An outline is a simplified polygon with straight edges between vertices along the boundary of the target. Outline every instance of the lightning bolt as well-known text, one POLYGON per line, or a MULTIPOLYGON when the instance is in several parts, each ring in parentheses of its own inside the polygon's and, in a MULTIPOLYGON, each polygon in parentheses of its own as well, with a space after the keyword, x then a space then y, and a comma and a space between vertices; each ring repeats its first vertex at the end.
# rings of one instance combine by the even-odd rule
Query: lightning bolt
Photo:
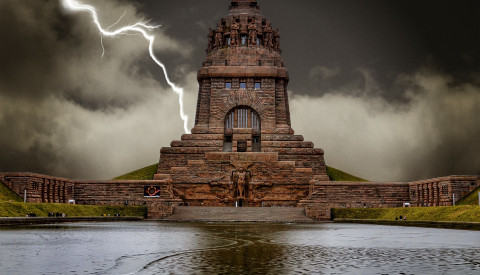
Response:
MULTIPOLYGON (((191 134, 188 128, 188 117, 184 111, 184 106, 183 102, 184 92, 183 88, 177 86, 172 82, 170 80, 165 65, 155 56, 153 48, 155 37, 148 32, 159 27, 158 25, 154 26, 148 25, 144 22, 140 21, 132 25, 126 26, 110 31, 111 28, 118 24, 124 15, 115 23, 111 26, 105 29, 100 24, 96 10, 93 6, 83 4, 75 0, 61 0, 63 7, 68 10, 78 12, 88 12, 92 15, 93 22, 97 27, 101 35, 101 40, 102 42, 103 36, 110 37, 114 37, 120 35, 125 35, 134 33, 141 34, 149 43, 149 48, 148 46, 150 56, 157 65, 162 68, 166 82, 179 97, 180 112, 180 116, 184 123, 184 129, 187 134, 191 134)), ((103 52, 104 51, 103 44, 101 41, 103 52)))

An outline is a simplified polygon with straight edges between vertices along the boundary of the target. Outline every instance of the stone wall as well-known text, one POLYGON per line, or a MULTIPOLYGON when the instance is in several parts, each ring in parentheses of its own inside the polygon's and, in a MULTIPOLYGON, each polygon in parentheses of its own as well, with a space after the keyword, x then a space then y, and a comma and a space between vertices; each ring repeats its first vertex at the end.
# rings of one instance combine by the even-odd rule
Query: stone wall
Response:
POLYGON ((404 203, 409 203, 413 206, 451 206, 454 193, 456 202, 480 186, 480 176, 449 176, 405 183, 339 182, 323 181, 312 175, 312 168, 297 168, 294 161, 280 161, 277 153, 208 153, 205 160, 189 160, 186 167, 172 167, 169 174, 157 174, 160 179, 154 180, 105 181, 73 181, 68 179, 32 173, 8 173, 0 174, 0 180, 21 197, 27 190, 27 202, 40 203, 66 203, 73 199, 77 204, 92 205, 148 205, 149 218, 162 218, 172 214, 174 206, 184 204, 210 206, 234 206, 236 200, 232 196, 234 191, 230 176, 232 171, 241 167, 248 168, 253 175, 249 184, 245 200, 246 206, 303 206, 308 217, 320 220, 331 220, 331 208, 402 207, 404 203), (144 197, 144 186, 160 186, 159 197, 144 197), (309 183, 305 180, 314 177, 309 183))
POLYGON ((164 180, 122 180, 120 181, 75 181, 75 199, 77 204, 94 205, 145 205, 149 203, 172 198, 169 188, 168 182, 164 180), (159 197, 144 197, 144 186, 160 186, 160 190, 159 197))
POLYGON ((480 176, 449 176, 447 177, 441 177, 411 182, 409 183, 410 187, 410 199, 413 206, 448 206, 453 205, 453 201, 455 196, 455 202, 459 200, 467 195, 478 187, 480 187, 480 176))
POLYGON ((373 207, 377 208, 382 207, 402 207, 403 203, 410 202, 409 191, 409 183, 387 183, 365 182, 330 182, 312 181, 311 192, 306 200, 301 201, 300 205, 305 207, 306 214, 310 217, 319 220, 331 220, 331 208, 340 208, 344 207, 355 208, 373 207))
POLYGON ((38 203, 66 203, 70 200, 74 199, 74 185, 73 181, 68 179, 33 173, 5 173, 0 175, 0 180, 3 182, 19 196, 24 197, 26 191, 27 202, 38 203))
POLYGON ((177 206, 182 205, 182 201, 177 199, 173 199, 169 200, 151 200, 147 202, 147 207, 148 211, 147 218, 150 219, 159 219, 168 217, 172 215, 174 210, 174 207, 177 206))
POLYGON ((435 206, 449 206, 453 205, 453 196, 455 193, 455 202, 464 197, 480 186, 480 176, 448 176, 417 181, 406 183, 383 183, 361 182, 333 182, 311 181, 311 190, 308 198, 300 202, 300 205, 305 207, 307 216, 319 220, 327 220, 331 219, 331 208, 340 208, 344 207, 355 208, 373 207, 377 208, 382 207, 402 207, 404 203, 410 203, 410 206, 422 207, 435 206))

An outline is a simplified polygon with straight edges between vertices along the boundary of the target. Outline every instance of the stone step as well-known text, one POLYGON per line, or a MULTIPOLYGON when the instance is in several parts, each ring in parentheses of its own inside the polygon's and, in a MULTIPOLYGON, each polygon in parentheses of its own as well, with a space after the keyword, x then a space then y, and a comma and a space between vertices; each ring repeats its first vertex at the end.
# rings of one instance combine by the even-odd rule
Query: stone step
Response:
POLYGON ((314 144, 312 142, 298 141, 262 141, 262 143, 261 143, 263 148, 267 147, 280 148, 314 148, 314 144))
POLYGON ((205 207, 183 206, 176 206, 173 211, 173 215, 163 220, 178 221, 193 221, 216 222, 287 222, 310 223, 314 221, 305 215, 305 209, 302 207, 205 207))
POLYGON ((304 141, 304 137, 302 135, 298 135, 280 134, 263 134, 261 138, 262 138, 262 141, 304 141))
POLYGON ((223 140, 182 140, 180 141, 176 140, 171 142, 170 146, 173 147, 219 147, 223 148, 223 140))

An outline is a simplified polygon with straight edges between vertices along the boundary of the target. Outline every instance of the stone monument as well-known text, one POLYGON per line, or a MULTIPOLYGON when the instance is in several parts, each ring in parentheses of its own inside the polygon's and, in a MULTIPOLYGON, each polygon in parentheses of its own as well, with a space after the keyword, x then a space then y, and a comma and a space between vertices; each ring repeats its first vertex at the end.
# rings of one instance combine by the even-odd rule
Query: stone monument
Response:
POLYGON ((180 199, 186 204, 194 206, 297 206, 298 202, 307 196, 311 179, 328 181, 322 149, 314 148, 313 143, 304 141, 302 135, 295 135, 291 127, 287 87, 289 79, 287 70, 281 57, 279 29, 273 30, 271 22, 262 16, 257 1, 231 1, 228 15, 219 21, 215 30, 210 30, 208 36, 207 58, 198 72, 199 89, 196 110, 195 125, 191 134, 182 135, 181 140, 171 142, 171 147, 162 148, 158 169, 155 179, 168 181, 172 188, 174 197, 180 199))

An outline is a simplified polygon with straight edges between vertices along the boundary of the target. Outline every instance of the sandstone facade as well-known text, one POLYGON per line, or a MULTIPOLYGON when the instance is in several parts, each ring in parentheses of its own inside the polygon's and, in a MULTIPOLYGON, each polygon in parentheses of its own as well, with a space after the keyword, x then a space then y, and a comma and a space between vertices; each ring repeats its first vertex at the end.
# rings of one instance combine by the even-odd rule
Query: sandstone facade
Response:
POLYGON ((274 30, 270 22, 262 16, 256 1, 232 1, 229 15, 219 20, 216 30, 211 30, 208 37, 207 58, 198 72, 199 91, 198 95, 195 124, 191 134, 183 135, 181 140, 173 141, 170 147, 162 148, 158 170, 155 179, 161 179, 170 181, 176 197, 188 205, 225 206, 243 205, 248 206, 296 206, 299 200, 307 196, 310 180, 328 180, 323 150, 315 148, 312 142, 306 142, 301 135, 295 135, 291 127, 287 88, 289 78, 281 54, 278 28, 274 30))

